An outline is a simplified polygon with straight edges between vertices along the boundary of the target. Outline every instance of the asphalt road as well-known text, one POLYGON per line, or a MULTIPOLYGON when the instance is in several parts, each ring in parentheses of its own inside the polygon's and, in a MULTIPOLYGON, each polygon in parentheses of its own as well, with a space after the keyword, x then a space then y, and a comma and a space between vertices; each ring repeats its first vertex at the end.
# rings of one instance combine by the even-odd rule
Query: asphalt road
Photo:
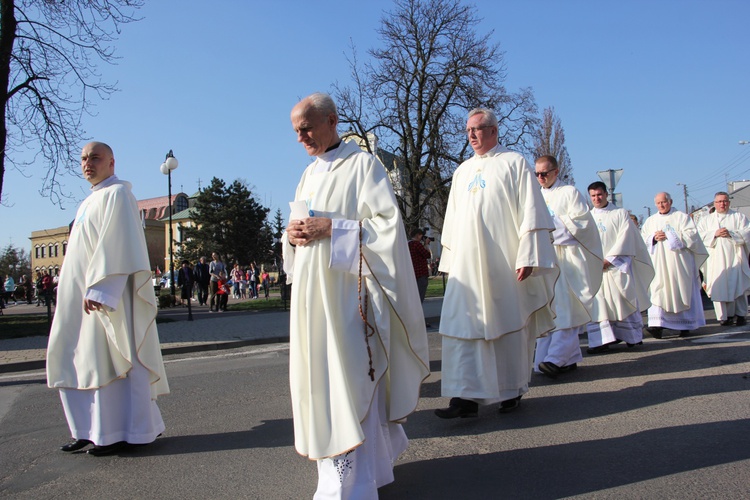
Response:
MULTIPOLYGON (((432 412, 447 403, 440 395, 440 346, 437 334, 430 333, 433 374, 424 385, 418 410, 405 425, 412 444, 395 466, 396 482, 381 489, 380 499, 447 499, 648 498, 669 499, 750 498, 750 332, 736 327, 724 333, 662 340, 647 339, 641 348, 615 348, 611 354, 586 357, 579 370, 553 381, 536 374, 518 412, 500 415, 495 406, 481 407, 478 419, 439 420, 432 412)), ((288 385, 288 351, 286 343, 166 358, 172 394, 158 400, 168 431, 153 444, 109 457, 66 454, 57 449, 69 436, 57 393, 45 387, 42 372, 0 376, 0 497, 45 499, 62 497, 123 499, 130 498, 199 499, 210 498, 311 499, 316 480, 315 465, 294 452, 288 385)))

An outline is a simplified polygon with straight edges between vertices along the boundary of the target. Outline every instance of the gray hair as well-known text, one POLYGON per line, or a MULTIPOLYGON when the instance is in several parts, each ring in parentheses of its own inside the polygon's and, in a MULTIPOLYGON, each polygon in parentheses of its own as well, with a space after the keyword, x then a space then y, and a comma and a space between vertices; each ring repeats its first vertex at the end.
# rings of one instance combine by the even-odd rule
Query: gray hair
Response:
POLYGON ((488 122, 487 125, 497 128, 498 126, 498 121, 497 117, 493 111, 485 108, 476 108, 469 111, 468 119, 475 115, 480 114, 484 116, 486 122, 488 122))
POLYGON ((723 191, 720 191, 715 193, 714 198, 721 195, 726 196, 729 198, 729 194, 728 193, 723 191))
POLYGON ((665 191, 666 192, 661 192, 656 194, 655 197, 661 194, 664 194, 666 197, 667 201, 671 202, 670 203, 674 201, 669 193, 665 191))
POLYGON ((332 114, 338 116, 337 107, 330 95, 320 92, 316 92, 303 99, 309 101, 309 109, 313 110, 318 114, 325 116, 332 114))

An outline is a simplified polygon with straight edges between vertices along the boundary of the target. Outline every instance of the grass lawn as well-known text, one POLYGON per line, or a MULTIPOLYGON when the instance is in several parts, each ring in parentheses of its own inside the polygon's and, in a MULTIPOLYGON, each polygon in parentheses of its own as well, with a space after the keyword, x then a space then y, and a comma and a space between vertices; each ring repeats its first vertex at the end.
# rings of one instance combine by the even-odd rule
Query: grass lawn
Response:
POLYGON ((20 338, 30 336, 46 336, 48 333, 48 320, 46 314, 42 315, 8 315, 0 316, 0 339, 20 338))
MULTIPOLYGON (((285 306, 284 302, 278 297, 270 297, 270 299, 260 298, 253 300, 248 300, 234 304, 230 304, 226 307, 228 311, 265 311, 276 310, 274 311, 284 310, 285 306)), ((289 301, 286 301, 286 308, 289 309, 289 301)))
MULTIPOLYGON (((426 297, 444 297, 444 291, 443 276, 436 276, 434 277, 430 277, 428 281, 428 287, 426 293, 426 297)), ((446 285, 447 283, 447 276, 446 278, 446 285)))

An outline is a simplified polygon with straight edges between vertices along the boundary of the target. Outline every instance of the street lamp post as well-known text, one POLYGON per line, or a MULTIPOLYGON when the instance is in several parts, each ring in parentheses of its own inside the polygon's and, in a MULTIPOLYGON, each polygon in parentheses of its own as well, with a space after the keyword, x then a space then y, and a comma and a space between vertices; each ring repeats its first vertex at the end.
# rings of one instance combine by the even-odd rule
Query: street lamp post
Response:
POLYGON ((178 167, 178 160, 174 157, 172 149, 166 156, 165 162, 161 165, 160 169, 163 174, 168 176, 168 189, 169 211, 169 252, 170 262, 169 266, 170 270, 170 289, 172 306, 175 302, 174 262, 173 255, 173 238, 172 215, 172 205, 171 182, 171 172, 178 167))
POLYGON ((651 215, 651 208, 648 206, 644 206, 642 207, 647 209, 648 217, 652 216, 651 215))

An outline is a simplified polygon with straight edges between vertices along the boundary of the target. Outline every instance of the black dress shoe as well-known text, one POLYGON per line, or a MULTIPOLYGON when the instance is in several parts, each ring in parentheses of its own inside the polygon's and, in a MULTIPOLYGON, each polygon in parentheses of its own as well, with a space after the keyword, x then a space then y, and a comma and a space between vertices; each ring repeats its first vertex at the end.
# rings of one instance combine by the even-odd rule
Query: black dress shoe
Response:
POLYGON ((575 363, 568 365, 560 367, 559 366, 560 373, 568 372, 569 371, 573 371, 577 369, 577 363, 575 363))
POLYGON ((647 327, 647 331, 651 334, 652 337, 658 339, 662 339, 663 335, 663 328, 661 327, 647 327))
POLYGON ((551 378, 556 379, 558 375, 561 371, 559 366, 551 362, 540 362, 538 366, 539 370, 545 375, 551 378))
POLYGON ((511 412, 515 410, 519 407, 522 396, 517 397, 509 400, 502 401, 498 410, 501 413, 507 413, 511 412))
POLYGON ((445 419, 474 417, 478 417, 478 403, 460 398, 452 398, 449 403, 449 407, 442 409, 436 409, 435 413, 437 417, 445 419))
POLYGON ((730 326, 734 324, 734 323, 733 319, 726 319, 728 320, 721 321, 720 324, 722 326, 730 326))
POLYGON ((120 441, 110 445, 100 446, 95 446, 87 451, 88 454, 95 456, 103 456, 110 455, 116 453, 120 451, 126 447, 128 443, 124 441, 120 441))
POLYGON ((643 343, 644 342, 640 341, 636 343, 627 343, 628 348, 632 348, 636 346, 642 345, 643 343))
POLYGON ((746 319, 744 316, 737 316, 736 319, 736 326, 743 326, 747 324, 747 320, 746 319))
POLYGON ((73 452, 81 449, 93 443, 91 441, 83 439, 72 439, 70 442, 60 447, 60 449, 65 452, 73 452))
POLYGON ((591 347, 587 348, 587 354, 601 354, 608 351, 609 350, 609 346, 608 344, 604 344, 596 347, 591 347))
POLYGON ((679 337, 686 337, 690 332, 690 330, 680 330, 679 337))

